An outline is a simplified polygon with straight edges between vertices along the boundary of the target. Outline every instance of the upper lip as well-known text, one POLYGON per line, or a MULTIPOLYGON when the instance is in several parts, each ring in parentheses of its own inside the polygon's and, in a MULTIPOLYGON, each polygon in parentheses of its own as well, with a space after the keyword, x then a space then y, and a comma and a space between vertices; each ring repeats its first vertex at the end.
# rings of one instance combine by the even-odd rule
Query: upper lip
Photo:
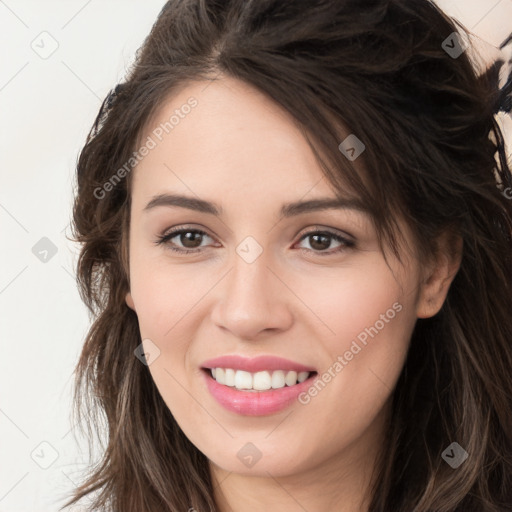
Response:
POLYGON ((202 368, 229 368, 237 370, 243 370, 252 373, 268 370, 272 371, 279 370, 284 370, 301 372, 306 371, 311 372, 315 369, 290 360, 279 357, 267 355, 250 358, 237 355, 225 355, 223 356, 207 360, 202 363, 202 368))

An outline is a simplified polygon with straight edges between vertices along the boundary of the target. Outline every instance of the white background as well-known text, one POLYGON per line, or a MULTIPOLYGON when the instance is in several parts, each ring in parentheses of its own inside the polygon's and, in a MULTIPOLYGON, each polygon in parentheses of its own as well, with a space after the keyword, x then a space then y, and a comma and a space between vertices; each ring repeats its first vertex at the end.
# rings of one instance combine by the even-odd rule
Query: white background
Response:
MULTIPOLYGON (((102 100, 113 86, 122 79, 138 48, 149 31, 165 0, 88 0, 34 1, 0 0, 0 46, 2 53, 0 72, 0 207, 1 260, 0 265, 0 336, 2 347, 0 378, 0 512, 55 512, 63 503, 66 492, 72 489, 87 461, 80 454, 71 431, 70 412, 73 372, 89 323, 85 307, 80 301, 74 279, 77 248, 66 239, 71 210, 74 169, 78 153, 95 118, 102 100), (57 253, 44 264, 33 254, 32 247, 45 236, 56 246, 57 253), (58 49, 46 59, 41 58, 32 47, 49 49, 53 43, 58 49)), ((512 0, 443 0, 438 3, 491 45, 489 56, 512 30, 512 0)), ((506 124, 506 135, 512 133, 506 124)))

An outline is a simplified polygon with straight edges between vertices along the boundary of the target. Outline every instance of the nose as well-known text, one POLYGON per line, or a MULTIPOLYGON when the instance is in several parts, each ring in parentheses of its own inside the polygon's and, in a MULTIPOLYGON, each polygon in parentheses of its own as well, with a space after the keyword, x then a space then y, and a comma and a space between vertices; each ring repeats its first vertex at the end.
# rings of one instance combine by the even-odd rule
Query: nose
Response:
POLYGON ((228 331, 238 339, 251 340, 261 337, 263 332, 279 332, 289 329, 293 321, 292 311, 290 306, 291 294, 276 271, 272 269, 264 252, 254 261, 250 264, 237 254, 235 254, 233 266, 224 279, 218 290, 218 297, 212 310, 212 321, 219 327, 228 331))

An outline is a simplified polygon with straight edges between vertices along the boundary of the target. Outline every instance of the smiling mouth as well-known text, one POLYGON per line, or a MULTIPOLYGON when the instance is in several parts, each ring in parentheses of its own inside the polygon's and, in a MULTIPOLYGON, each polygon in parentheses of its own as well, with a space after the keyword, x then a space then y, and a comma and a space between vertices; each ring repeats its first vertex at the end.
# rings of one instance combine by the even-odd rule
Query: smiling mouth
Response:
POLYGON ((292 387, 314 377, 318 373, 315 371, 301 371, 299 372, 291 370, 267 370, 256 372, 249 372, 242 370, 236 370, 232 368, 222 368, 201 368, 205 373, 219 384, 241 391, 250 392, 262 392, 292 387))

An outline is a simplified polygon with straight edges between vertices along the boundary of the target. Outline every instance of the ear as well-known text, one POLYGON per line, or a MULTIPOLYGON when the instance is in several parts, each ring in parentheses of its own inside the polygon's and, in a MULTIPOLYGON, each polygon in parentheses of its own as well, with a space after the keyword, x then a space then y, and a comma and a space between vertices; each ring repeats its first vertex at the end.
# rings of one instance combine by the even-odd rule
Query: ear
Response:
POLYGON ((463 243, 461 237, 446 230, 436 241, 437 245, 437 251, 431 262, 424 271, 424 278, 421 285, 417 307, 417 318, 428 318, 437 314, 441 308, 446 298, 450 286, 454 278, 460 267, 462 256, 463 243))
POLYGON ((125 299, 126 304, 133 310, 135 311, 135 308, 132 296, 130 292, 127 292, 125 299))

